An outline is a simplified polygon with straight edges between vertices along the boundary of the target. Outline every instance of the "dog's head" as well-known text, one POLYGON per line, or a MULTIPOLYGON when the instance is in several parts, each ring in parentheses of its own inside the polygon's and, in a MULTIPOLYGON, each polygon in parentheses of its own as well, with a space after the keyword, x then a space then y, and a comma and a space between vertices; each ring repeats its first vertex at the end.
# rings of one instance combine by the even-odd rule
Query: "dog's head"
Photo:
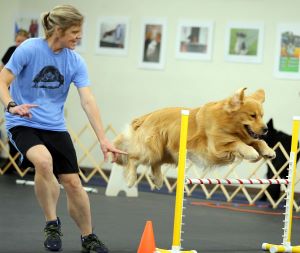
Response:
POLYGON ((265 94, 264 90, 260 89, 248 96, 245 96, 245 92, 246 88, 243 88, 236 91, 234 95, 228 98, 225 102, 224 108, 231 121, 233 127, 231 130, 241 135, 243 139, 256 139, 260 138, 267 133, 268 129, 263 120, 263 115, 264 113, 262 105, 265 99, 265 94))

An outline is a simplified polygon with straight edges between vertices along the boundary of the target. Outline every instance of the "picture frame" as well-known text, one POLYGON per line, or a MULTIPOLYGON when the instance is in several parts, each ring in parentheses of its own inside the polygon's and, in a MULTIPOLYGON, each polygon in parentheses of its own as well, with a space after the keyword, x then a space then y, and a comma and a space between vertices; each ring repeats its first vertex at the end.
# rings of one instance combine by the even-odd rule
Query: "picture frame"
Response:
POLYGON ((107 16, 105 17, 100 17, 98 21, 97 29, 96 44, 96 51, 98 54, 117 55, 127 55, 128 49, 129 22, 129 17, 117 17, 107 16))
POLYGON ((166 37, 166 31, 167 27, 166 18, 143 18, 141 26, 141 35, 139 60, 139 64, 138 64, 140 68, 162 70, 165 65, 165 54, 167 38, 166 37))
POLYGON ((292 23, 286 24, 282 23, 277 25, 276 45, 275 60, 274 71, 274 75, 276 78, 287 79, 300 79, 300 23, 292 23))
POLYGON ((205 60, 209 61, 212 57, 212 47, 213 31, 214 23, 211 21, 201 21, 183 20, 179 20, 177 29, 176 46, 176 58, 180 59, 193 60, 205 60))
POLYGON ((230 62, 253 63, 262 63, 263 46, 264 26, 263 22, 242 23, 244 22, 229 22, 226 27, 225 42, 225 60, 230 62))

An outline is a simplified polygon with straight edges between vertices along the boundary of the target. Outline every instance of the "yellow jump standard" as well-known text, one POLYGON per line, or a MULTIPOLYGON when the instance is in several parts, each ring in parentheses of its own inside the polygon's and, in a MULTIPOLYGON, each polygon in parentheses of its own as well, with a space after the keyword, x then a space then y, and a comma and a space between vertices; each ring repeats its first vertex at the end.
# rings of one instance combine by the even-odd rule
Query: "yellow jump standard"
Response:
POLYGON ((175 208, 174 221, 173 238, 172 249, 170 250, 159 249, 157 248, 155 253, 198 253, 194 250, 185 251, 181 251, 181 236, 182 222, 183 204, 184 194, 185 176, 186 154, 186 148, 187 138, 188 126, 189 110, 181 110, 181 122, 180 141, 179 152, 178 171, 177 182, 176 193, 175 208))
POLYGON ((288 186, 286 200, 284 225, 283 230, 284 230, 283 235, 283 240, 282 245, 278 245, 266 243, 262 243, 262 249, 268 251, 272 253, 279 252, 289 252, 300 253, 300 246, 291 246, 291 242, 292 224, 294 196, 295 185, 296 177, 297 148, 298 142, 299 127, 300 117, 298 116, 293 118, 292 139, 292 143, 290 155, 289 166, 289 173, 288 178, 290 182, 288 186))

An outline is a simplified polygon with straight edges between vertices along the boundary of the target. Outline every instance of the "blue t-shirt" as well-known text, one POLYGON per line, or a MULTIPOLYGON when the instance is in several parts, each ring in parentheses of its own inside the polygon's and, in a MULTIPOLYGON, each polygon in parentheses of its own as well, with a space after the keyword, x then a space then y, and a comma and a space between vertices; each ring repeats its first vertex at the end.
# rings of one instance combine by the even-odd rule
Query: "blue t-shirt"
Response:
POLYGON ((5 67, 14 74, 15 78, 10 87, 11 98, 18 104, 36 104, 39 106, 31 109, 32 118, 24 118, 17 115, 13 115, 6 112, 6 127, 9 129, 15 126, 27 126, 46 130, 61 131, 66 131, 64 115, 64 106, 71 83, 74 83, 77 88, 88 86, 90 83, 88 78, 87 67, 81 56, 74 51, 66 48, 62 49, 59 53, 54 53, 48 45, 47 40, 40 38, 33 38, 25 41, 17 48, 5 67))

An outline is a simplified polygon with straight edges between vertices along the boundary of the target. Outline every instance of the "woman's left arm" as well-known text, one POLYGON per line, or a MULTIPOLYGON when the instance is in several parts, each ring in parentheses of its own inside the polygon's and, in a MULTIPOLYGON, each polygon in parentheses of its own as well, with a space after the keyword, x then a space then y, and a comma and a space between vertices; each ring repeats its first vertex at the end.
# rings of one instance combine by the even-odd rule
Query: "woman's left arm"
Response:
POLYGON ((100 143, 101 149, 103 153, 105 161, 106 160, 108 159, 108 153, 111 152, 113 156, 113 161, 117 160, 116 159, 118 154, 126 154, 126 152, 124 152, 115 148, 106 137, 101 118, 100 113, 100 111, 98 107, 94 96, 91 91, 89 87, 82 87, 77 89, 80 97, 81 103, 81 105, 84 110, 93 129, 100 143))

